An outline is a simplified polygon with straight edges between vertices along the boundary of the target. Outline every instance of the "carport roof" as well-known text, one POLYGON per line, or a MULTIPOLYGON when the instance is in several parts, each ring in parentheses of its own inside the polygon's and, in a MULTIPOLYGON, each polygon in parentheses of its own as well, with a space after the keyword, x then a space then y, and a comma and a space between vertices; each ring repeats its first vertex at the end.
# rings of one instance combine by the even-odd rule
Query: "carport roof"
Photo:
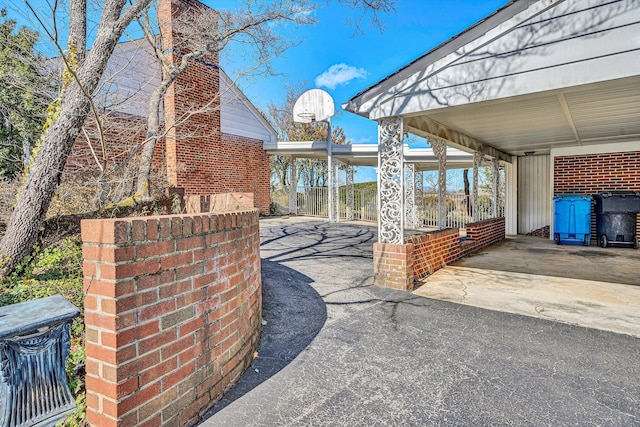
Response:
POLYGON ((478 151, 509 162, 512 155, 542 154, 559 147, 634 141, 640 138, 640 4, 635 0, 605 2, 582 0, 567 2, 560 0, 522 0, 511 2, 488 17, 352 98, 342 108, 374 120, 396 116, 403 117, 405 129, 424 137, 435 136, 448 140, 449 145, 469 152, 478 151))
MULTIPOLYGON (((307 141, 293 142, 279 141, 275 143, 264 143, 263 146, 268 155, 276 155, 327 160, 327 141, 307 141)), ((332 144, 332 155, 344 163, 355 166, 378 166, 378 146, 374 144, 332 144)), ((438 158, 430 148, 412 148, 404 144, 404 162, 414 164, 419 171, 438 170, 438 158)), ((447 169, 473 168, 473 156, 466 152, 449 148, 447 152, 447 169)))

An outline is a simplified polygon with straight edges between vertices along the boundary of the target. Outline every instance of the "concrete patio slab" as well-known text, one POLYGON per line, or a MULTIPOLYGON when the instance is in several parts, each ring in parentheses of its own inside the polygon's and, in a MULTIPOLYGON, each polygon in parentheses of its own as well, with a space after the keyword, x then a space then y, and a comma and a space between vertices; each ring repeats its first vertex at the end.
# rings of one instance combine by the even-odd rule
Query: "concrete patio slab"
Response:
POLYGON ((636 336, 640 338, 640 287, 596 281, 564 278, 550 276, 457 266, 447 266, 426 279, 421 287, 414 291, 415 295, 464 304, 487 309, 529 316, 636 336))
POLYGON ((413 292, 417 295, 495 310, 530 316, 640 337, 640 251, 627 248, 601 248, 596 246, 556 245, 549 239, 524 236, 510 237, 471 256, 445 267, 424 280, 423 285, 413 292))

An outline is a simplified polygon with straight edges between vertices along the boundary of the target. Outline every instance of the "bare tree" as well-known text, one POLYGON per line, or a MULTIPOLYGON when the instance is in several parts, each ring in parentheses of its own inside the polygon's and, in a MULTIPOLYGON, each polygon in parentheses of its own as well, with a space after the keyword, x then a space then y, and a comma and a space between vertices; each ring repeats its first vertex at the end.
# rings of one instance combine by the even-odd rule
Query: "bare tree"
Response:
MULTIPOLYGON (((47 120, 46 130, 37 146, 6 231, 0 243, 0 278, 12 272, 25 255, 32 251, 42 225, 75 141, 81 136, 89 113, 93 119, 100 139, 104 140, 103 122, 94 98, 105 69, 118 41, 130 23, 148 9, 153 0, 107 0, 94 6, 100 7, 100 15, 91 47, 86 46, 87 10, 85 0, 72 0, 69 10, 68 45, 60 46, 60 29, 56 20, 61 2, 46 3, 52 8, 52 25, 48 25, 39 7, 29 0, 25 0, 25 4, 44 32, 59 50, 64 69, 62 90, 47 120)), ((277 0, 266 2, 247 0, 245 9, 237 14, 219 14, 219 30, 213 33, 203 32, 199 42, 180 54, 181 60, 164 69, 162 83, 155 93, 147 125, 147 139, 151 143, 138 146, 134 151, 143 150, 140 165, 149 166, 148 151, 152 152, 153 145, 162 134, 151 114, 156 101, 162 98, 162 94, 181 71, 182 64, 187 64, 203 55, 220 51, 232 41, 255 47, 259 63, 263 64, 262 70, 269 70, 269 60, 288 45, 269 27, 275 22, 311 22, 306 0, 277 0)), ((380 13, 392 10, 379 5, 393 5, 396 0, 335 0, 363 12, 372 13, 374 25, 380 13)), ((148 172, 143 168, 140 173, 138 193, 144 194, 148 186, 148 172)), ((192 15, 190 19, 200 19, 192 15)))
MULTIPOLYGON (((132 20, 148 7, 151 0, 137 0, 127 5, 127 0, 105 0, 95 40, 84 61, 74 66, 71 60, 66 66, 71 78, 60 96, 59 109, 43 137, 36 155, 30 167, 6 231, 0 243, 0 276, 5 276, 13 270, 25 255, 32 251, 52 198, 58 184, 68 156, 90 110, 91 96, 96 88, 118 40, 132 20)), ((27 3, 35 14, 35 9, 27 3)))
MULTIPOLYGON (((147 124, 147 138, 142 149, 137 178, 138 181, 136 195, 144 199, 149 198, 151 164, 156 144, 166 130, 161 129, 160 109, 163 98, 173 83, 194 61, 209 56, 216 64, 218 55, 229 43, 249 41, 255 58, 255 63, 250 69, 268 65, 271 59, 279 55, 297 42, 284 39, 274 31, 277 24, 290 23, 297 25, 310 24, 314 22, 310 14, 310 5, 304 0, 291 1, 286 0, 271 4, 253 5, 249 3, 243 12, 218 12, 203 6, 176 10, 171 13, 171 22, 157 22, 163 43, 159 43, 149 19, 149 14, 145 13, 138 21, 162 69, 162 80, 150 97, 147 124), (163 52, 170 47, 173 52, 171 59, 163 52), (165 39, 171 40, 168 44, 165 39)), ((196 110, 184 112, 178 120, 187 121, 189 117, 218 107, 222 94, 218 93, 213 96, 205 106, 199 106, 196 110)), ((168 16, 159 12, 157 16, 168 16)), ((167 126, 176 126, 174 122, 167 126)))

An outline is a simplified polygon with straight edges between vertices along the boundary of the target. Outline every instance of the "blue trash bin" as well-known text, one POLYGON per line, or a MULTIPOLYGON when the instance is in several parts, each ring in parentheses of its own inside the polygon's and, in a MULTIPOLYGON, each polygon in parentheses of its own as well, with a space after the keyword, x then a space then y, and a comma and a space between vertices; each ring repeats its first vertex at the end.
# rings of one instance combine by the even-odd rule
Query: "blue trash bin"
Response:
POLYGON ((592 200, 592 196, 571 194, 569 195, 554 196, 554 242, 557 244, 579 244, 587 246, 590 244, 591 212, 592 200))

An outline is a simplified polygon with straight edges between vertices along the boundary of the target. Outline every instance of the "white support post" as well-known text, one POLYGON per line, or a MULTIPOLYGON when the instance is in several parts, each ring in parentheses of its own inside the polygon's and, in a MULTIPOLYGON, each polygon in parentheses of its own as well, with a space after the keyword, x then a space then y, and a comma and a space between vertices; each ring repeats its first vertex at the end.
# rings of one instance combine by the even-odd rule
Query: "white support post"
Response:
POLYGON ((446 189, 446 141, 441 139, 434 138, 430 138, 429 143, 438 159, 438 163, 439 167, 438 172, 438 215, 437 222, 439 231, 447 228, 447 212, 446 189))
POLYGON ((297 178, 296 163, 296 158, 292 156, 290 158, 289 172, 290 174, 289 197, 289 214, 297 215, 297 183, 296 176, 297 178))
POLYGON ((494 158, 492 161, 493 186, 493 218, 497 218, 499 212, 498 208, 499 200, 499 160, 494 158))
POLYGON ((335 213, 337 210, 338 201, 335 195, 336 191, 335 190, 337 183, 335 170, 337 166, 336 161, 333 157, 332 152, 331 122, 329 118, 327 121, 328 128, 327 147, 328 190, 328 216, 329 222, 338 222, 338 217, 335 213))
MULTIPOLYGON (((512 162, 505 164, 505 187, 506 191, 504 205, 505 203, 505 230, 507 235, 516 235, 518 230, 517 217, 517 211, 518 207, 517 203, 518 193, 518 156, 513 156, 512 162)), ((550 234, 551 238, 553 238, 553 234, 550 234)), ((553 221, 551 221, 551 225, 553 225, 553 221)))
POLYGON ((406 226, 412 229, 416 227, 415 218, 415 164, 405 164, 405 177, 404 181, 405 189, 405 222, 406 226))
POLYGON ((353 221, 354 219, 355 195, 354 197, 354 167, 348 163, 346 166, 346 219, 349 221, 353 221))
POLYGON ((404 244, 404 208, 403 185, 403 122, 402 118, 381 119, 378 123, 378 197, 379 204, 378 239, 379 243, 404 244))
POLYGON ((415 186, 414 217, 414 221, 415 227, 420 228, 424 227, 424 176, 422 171, 418 171, 415 175, 415 186))
POLYGON ((339 170, 340 168, 338 159, 333 156, 329 166, 330 183, 329 192, 329 196, 330 202, 332 206, 331 212, 332 222, 340 222, 339 178, 339 170))
POLYGON ((481 167, 484 160, 484 153, 474 152, 473 159, 473 179, 472 202, 472 222, 477 222, 482 218, 479 214, 478 186, 479 176, 479 168, 481 167))

